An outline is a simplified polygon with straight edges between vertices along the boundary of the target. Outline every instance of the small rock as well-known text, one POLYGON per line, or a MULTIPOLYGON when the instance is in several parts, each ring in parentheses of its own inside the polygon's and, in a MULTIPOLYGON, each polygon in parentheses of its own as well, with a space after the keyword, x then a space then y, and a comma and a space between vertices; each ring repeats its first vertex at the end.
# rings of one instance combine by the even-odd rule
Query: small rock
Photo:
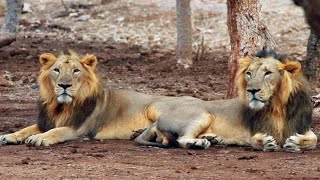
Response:
POLYGON ((29 3, 25 3, 23 4, 22 13, 31 13, 32 11, 32 5, 29 3))
POLYGON ((82 139, 82 140, 87 141, 91 140, 89 139, 91 138, 85 137, 83 138, 82 139))
POLYGON ((79 16, 79 14, 75 12, 71 13, 70 12, 69 17, 75 17, 79 16))
POLYGON ((125 17, 120 17, 116 19, 117 22, 121 22, 125 20, 125 17))
POLYGON ((154 56, 158 58, 160 58, 164 56, 164 54, 162 53, 156 53, 154 56))
POLYGON ((21 163, 24 164, 29 164, 30 158, 28 157, 29 158, 22 159, 21 163))
POLYGON ((77 149, 74 148, 69 151, 72 153, 77 153, 77 149))
MULTIPOLYGON (((63 25, 65 24, 54 23, 50 23, 49 25, 48 23, 48 27, 55 29, 66 30, 64 31, 70 32, 71 30, 71 28, 67 26, 63 25)), ((52 35, 57 36, 55 34, 52 35)))
POLYGON ((199 168, 195 166, 191 166, 192 171, 193 170, 195 170, 199 169, 199 168))
POLYGON ((30 60, 34 58, 32 57, 34 56, 30 55, 25 58, 26 60, 30 60))
POLYGON ((13 85, 7 80, 2 77, 0 77, 0 86, 7 87, 9 87, 13 85))
POLYGON ((187 153, 189 155, 195 155, 197 153, 192 152, 194 151, 188 150, 187 153))
POLYGON ((40 87, 39 86, 38 83, 32 83, 31 86, 32 89, 36 89, 40 87))
POLYGON ((131 57, 135 59, 137 59, 141 58, 141 54, 139 53, 134 53, 136 54, 132 54, 131 57))
POLYGON ((143 56, 145 56, 149 54, 147 51, 142 51, 139 53, 143 56))
POLYGON ((254 155, 250 156, 244 156, 246 155, 239 157, 238 160, 249 160, 257 158, 258 157, 254 155))
POLYGON ((92 17, 89 15, 83 15, 79 17, 75 20, 78 21, 87 21, 92 17))
POLYGON ((90 154, 91 156, 96 157, 104 157, 106 155, 99 153, 95 154, 90 154))
POLYGON ((20 25, 26 26, 26 27, 31 25, 32 23, 26 19, 21 19, 19 22, 20 25))

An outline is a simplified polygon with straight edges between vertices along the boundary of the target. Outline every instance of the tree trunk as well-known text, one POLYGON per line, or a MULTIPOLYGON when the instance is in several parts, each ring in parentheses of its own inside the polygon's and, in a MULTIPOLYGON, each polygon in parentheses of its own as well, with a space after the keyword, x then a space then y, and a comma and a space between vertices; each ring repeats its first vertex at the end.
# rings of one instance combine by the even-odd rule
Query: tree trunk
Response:
POLYGON ((320 37, 320 1, 318 0, 293 0, 296 5, 301 6, 304 10, 306 19, 308 23, 313 31, 313 33, 320 37))
POLYGON ((14 41, 15 41, 18 27, 19 21, 20 19, 22 6, 23 0, 8 0, 6 1, 7 5, 7 9, 3 25, 2 25, 0 33, 0 48, 4 46, 6 46, 10 44, 14 41))
POLYGON ((304 73, 305 75, 308 79, 309 80, 313 82, 320 82, 320 41, 320 37, 315 34, 311 29, 310 34, 307 46, 307 55, 305 59, 304 66, 304 73))
POLYGON ((176 25, 177 29, 177 41, 176 54, 177 62, 182 65, 185 67, 183 68, 189 68, 192 64, 193 63, 192 58, 192 34, 191 15, 190 0, 176 0, 176 13, 177 21, 176 25))
POLYGON ((229 62, 230 75, 229 78, 229 85, 227 94, 227 98, 232 98, 237 96, 237 89, 235 83, 236 74, 238 69, 238 59, 244 56, 249 55, 255 54, 259 50, 265 47, 274 49, 275 44, 264 22, 260 16, 261 5, 259 4, 259 0, 228 0, 227 3, 228 13, 228 17, 227 21, 229 34, 230 38, 231 48, 231 56, 229 62))

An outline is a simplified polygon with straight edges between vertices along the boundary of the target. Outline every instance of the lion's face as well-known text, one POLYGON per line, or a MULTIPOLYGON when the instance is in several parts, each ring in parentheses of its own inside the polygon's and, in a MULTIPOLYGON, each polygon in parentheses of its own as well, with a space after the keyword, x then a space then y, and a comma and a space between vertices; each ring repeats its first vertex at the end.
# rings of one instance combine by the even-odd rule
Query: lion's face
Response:
POLYGON ((283 64, 278 60, 271 57, 265 58, 260 58, 254 57, 253 59, 245 58, 242 62, 242 68, 243 84, 242 82, 243 87, 238 87, 243 89, 243 93, 250 108, 257 110, 260 110, 270 103, 275 94, 284 93, 280 92, 280 86, 283 82, 284 76, 292 76, 300 71, 301 67, 299 62, 291 62, 283 64))
POLYGON ((94 86, 93 82, 98 80, 95 76, 94 71, 96 64, 96 57, 92 55, 88 55, 81 59, 74 54, 68 55, 60 55, 59 57, 55 57, 54 55, 49 53, 45 53, 40 56, 40 62, 42 66, 41 70, 41 74, 39 79, 41 91, 49 91, 46 93, 41 93, 46 95, 51 91, 54 95, 57 100, 60 104, 66 103, 67 104, 72 102, 76 98, 80 96, 87 96, 91 94, 92 87, 89 86, 94 86), (41 83, 41 78, 46 81, 41 83))
POLYGON ((247 83, 246 91, 249 104, 249 106, 253 109, 262 109, 267 103, 268 105, 268 101, 272 96, 276 90, 281 80, 281 75, 277 67, 279 63, 275 62, 278 61, 271 58, 267 58, 269 59, 255 59, 250 65, 245 73, 245 79, 247 83))

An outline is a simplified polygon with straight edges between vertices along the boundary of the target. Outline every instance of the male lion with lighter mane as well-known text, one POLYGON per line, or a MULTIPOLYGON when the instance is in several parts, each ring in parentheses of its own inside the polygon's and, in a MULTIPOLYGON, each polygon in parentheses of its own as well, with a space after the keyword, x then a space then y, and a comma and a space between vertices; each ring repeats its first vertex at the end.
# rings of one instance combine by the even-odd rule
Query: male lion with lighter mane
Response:
POLYGON ((301 66, 299 62, 287 60, 278 55, 273 50, 264 49, 254 57, 247 57, 240 59, 240 67, 237 76, 237 84, 239 92, 239 97, 234 99, 214 101, 204 101, 193 98, 182 98, 168 101, 166 100, 158 101, 152 104, 157 113, 156 121, 139 136, 135 140, 138 144, 151 146, 166 147, 177 145, 183 148, 208 148, 210 144, 243 145, 247 145, 251 146, 255 149, 266 151, 276 151, 282 148, 286 151, 295 152, 312 149, 316 147, 317 137, 310 129, 312 118, 312 103, 309 94, 309 86, 301 72, 301 66))

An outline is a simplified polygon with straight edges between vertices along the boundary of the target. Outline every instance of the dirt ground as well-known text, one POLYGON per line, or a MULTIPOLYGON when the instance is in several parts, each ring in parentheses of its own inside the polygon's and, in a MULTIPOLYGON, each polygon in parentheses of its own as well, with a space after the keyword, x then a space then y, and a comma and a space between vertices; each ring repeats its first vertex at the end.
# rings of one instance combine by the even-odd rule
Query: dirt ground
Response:
MULTIPOLYGON (((159 1, 125 1, 108 1, 103 5, 85 6, 79 2, 71 15, 54 18, 54 14, 63 9, 59 3, 43 0, 42 3, 47 3, 45 7, 34 7, 33 12, 23 15, 18 40, 8 47, 0 49, 0 134, 13 132, 34 123, 37 117, 36 102, 38 95, 37 77, 39 68, 38 57, 41 53, 48 52, 58 53, 62 47, 68 47, 82 54, 93 53, 99 58, 98 70, 106 88, 124 88, 146 93, 173 96, 189 95, 206 100, 223 99, 226 93, 228 68, 227 61, 230 55, 225 22, 224 0, 206 1, 193 1, 196 27, 203 27, 195 30, 195 38, 202 35, 215 38, 207 42, 208 51, 201 60, 196 62, 191 69, 185 70, 175 64, 173 27, 165 23, 158 23, 160 17, 172 24, 174 20, 174 6, 167 1, 159 6, 159 1), (111 34, 109 30, 116 20, 118 28, 117 35, 111 34), (90 19, 84 21, 77 19, 83 15, 90 15, 90 19), (152 37, 142 38, 147 31, 152 37), (60 7, 51 12, 45 11, 54 7, 60 7), (155 28, 147 29, 152 22, 155 28), (142 10, 147 12, 142 15, 137 12, 142 10), (119 17, 110 19, 108 15, 119 17), (135 37, 127 40, 126 36, 135 37), (208 7, 215 8, 212 12, 208 7)), ((220 178, 231 179, 320 179, 320 148, 298 154, 282 152, 259 152, 247 147, 235 147, 215 146, 205 150, 164 149, 136 146, 133 142, 117 140, 99 141, 88 141, 83 139, 47 147, 29 147, 22 145, 0 147, 0 179, 151 179, 216 179, 220 178)), ((263 13, 278 46, 279 51, 299 60, 303 59, 308 35, 308 30, 301 11, 285 0, 279 1, 272 0, 268 6, 264 6, 267 1, 263 1, 263 13)), ((320 129, 320 119, 318 113, 315 113, 312 129, 319 135, 320 129)), ((315 95, 318 82, 312 82, 315 95)), ((93 5, 99 1, 92 1, 93 5)))

